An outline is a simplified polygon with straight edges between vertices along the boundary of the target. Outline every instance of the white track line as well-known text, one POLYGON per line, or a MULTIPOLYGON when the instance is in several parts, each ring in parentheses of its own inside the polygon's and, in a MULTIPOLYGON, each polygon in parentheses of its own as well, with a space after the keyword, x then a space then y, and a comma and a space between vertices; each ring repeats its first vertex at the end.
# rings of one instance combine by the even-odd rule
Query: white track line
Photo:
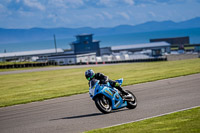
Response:
POLYGON ((101 129, 113 127, 118 126, 125 124, 132 123, 140 121, 145 120, 152 118, 158 117, 170 114, 178 112, 187 110, 195 108, 200 107, 200 106, 196 106, 188 108, 187 108, 179 110, 178 110, 171 112, 158 115, 150 117, 148 117, 136 120, 127 122, 114 125, 106 127, 100 128, 101 129))

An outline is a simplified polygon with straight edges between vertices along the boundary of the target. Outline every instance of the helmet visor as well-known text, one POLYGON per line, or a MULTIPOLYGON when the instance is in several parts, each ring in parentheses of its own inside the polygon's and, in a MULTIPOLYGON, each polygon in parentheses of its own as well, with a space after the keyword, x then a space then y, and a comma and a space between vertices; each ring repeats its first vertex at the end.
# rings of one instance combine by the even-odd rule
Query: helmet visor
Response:
POLYGON ((87 76, 86 77, 87 80, 89 81, 93 78, 95 74, 94 73, 91 77, 87 76))

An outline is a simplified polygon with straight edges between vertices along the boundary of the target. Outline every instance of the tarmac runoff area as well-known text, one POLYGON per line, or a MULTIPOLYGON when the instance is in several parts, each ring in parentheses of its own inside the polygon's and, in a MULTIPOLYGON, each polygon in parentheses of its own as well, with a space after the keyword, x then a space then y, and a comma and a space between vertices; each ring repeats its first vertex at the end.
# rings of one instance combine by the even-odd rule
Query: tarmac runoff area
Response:
POLYGON ((93 65, 80 65, 64 66, 50 67, 40 68, 36 68, 24 70, 20 70, 8 71, 0 72, 0 75, 15 74, 22 73, 35 72, 44 71, 59 70, 67 69, 80 68, 93 67, 106 66, 115 65, 124 64, 122 63, 118 63, 116 64, 99 64, 95 65, 97 64, 93 65))
POLYGON ((138 100, 138 104, 137 108, 132 110, 125 108, 118 110, 114 111, 109 114, 102 114, 96 107, 94 103, 90 98, 88 93, 66 97, 53 99, 40 102, 36 102, 2 108, 0 108, 0 132, 3 133, 27 133, 31 132, 40 133, 76 133, 98 128, 102 128, 120 124, 123 123, 131 122, 165 114, 198 106, 200 106, 200 74, 195 74, 187 76, 183 76, 175 78, 166 79, 157 81, 128 86, 124 87, 124 88, 132 91, 136 96, 138 100))

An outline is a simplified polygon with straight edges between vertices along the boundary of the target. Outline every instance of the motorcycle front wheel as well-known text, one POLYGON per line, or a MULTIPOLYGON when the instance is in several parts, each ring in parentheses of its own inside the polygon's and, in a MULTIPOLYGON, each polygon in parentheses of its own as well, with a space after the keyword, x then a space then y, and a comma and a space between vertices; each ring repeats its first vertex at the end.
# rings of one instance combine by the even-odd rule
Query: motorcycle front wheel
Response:
POLYGON ((95 98, 95 104, 98 109, 103 113, 106 114, 111 112, 112 108, 111 107, 111 103, 109 99, 105 96, 103 95, 101 95, 95 98))

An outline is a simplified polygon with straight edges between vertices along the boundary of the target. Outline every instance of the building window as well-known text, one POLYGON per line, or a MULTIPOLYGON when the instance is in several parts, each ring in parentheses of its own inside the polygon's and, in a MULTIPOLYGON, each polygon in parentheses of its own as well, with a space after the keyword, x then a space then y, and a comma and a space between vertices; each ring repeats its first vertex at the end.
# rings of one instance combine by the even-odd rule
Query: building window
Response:
POLYGON ((84 44, 88 44, 89 42, 88 41, 84 41, 84 44))
POLYGON ((91 50, 91 47, 85 47, 86 50, 91 50))
POLYGON ((63 61, 59 61, 59 64, 63 64, 65 62, 63 61))

